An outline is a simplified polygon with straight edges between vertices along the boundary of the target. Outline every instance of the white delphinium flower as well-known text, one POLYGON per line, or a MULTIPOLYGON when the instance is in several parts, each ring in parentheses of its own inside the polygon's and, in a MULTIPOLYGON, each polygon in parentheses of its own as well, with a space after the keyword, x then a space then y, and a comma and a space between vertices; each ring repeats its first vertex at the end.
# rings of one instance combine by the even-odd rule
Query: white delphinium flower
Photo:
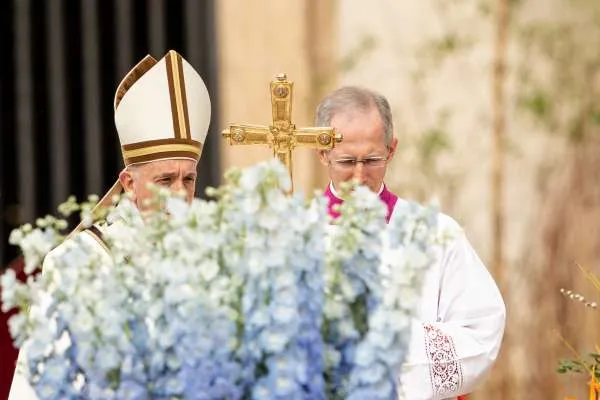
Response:
POLYGON ((0 278, 0 287, 2 287, 1 295, 2 295, 1 301, 2 306, 1 311, 7 313, 11 309, 17 306, 16 295, 18 288, 17 282, 16 273, 13 269, 8 269, 0 278))
POLYGON ((25 263, 24 270, 26 274, 31 274, 36 269, 40 267, 43 259, 48 252, 59 243, 62 237, 57 231, 51 228, 34 228, 26 224, 23 228, 12 231, 9 237, 9 243, 20 247, 25 255, 25 263))

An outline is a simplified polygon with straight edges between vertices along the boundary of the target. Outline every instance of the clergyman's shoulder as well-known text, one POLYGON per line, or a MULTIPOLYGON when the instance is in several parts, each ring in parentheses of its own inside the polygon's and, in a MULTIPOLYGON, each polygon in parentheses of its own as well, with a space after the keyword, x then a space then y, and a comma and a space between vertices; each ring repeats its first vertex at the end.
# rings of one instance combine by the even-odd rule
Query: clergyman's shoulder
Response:
MULTIPOLYGON (((460 225, 455 219, 448 215, 442 212, 438 211, 436 212, 437 222, 438 228, 447 231, 458 232, 462 231, 462 227, 460 225)), ((417 202, 407 200, 399 197, 394 208, 394 214, 404 212, 408 210, 413 210, 417 212, 421 212, 427 208, 427 206, 417 202)))
POLYGON ((95 229, 86 228, 82 231, 77 233, 66 239, 60 244, 50 251, 44 258, 43 267, 44 270, 50 265, 54 264, 67 253, 74 250, 79 249, 90 255, 95 254, 102 256, 105 254, 108 255, 108 249, 102 238, 102 229, 94 225, 95 229))

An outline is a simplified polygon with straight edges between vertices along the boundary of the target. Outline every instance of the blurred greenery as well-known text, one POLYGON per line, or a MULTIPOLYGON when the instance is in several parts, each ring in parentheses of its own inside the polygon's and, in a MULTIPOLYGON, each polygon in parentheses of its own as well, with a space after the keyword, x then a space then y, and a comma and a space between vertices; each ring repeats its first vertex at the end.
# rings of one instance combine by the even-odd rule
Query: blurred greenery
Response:
POLYGON ((444 151, 453 149, 450 136, 447 126, 447 122, 450 117, 450 111, 443 111, 438 116, 438 120, 436 124, 424 130, 421 135, 417 136, 415 143, 422 170, 429 175, 437 175, 437 159, 444 151))
POLYGON ((517 67, 517 75, 519 79, 518 105, 522 111, 549 133, 561 135, 570 143, 580 143, 593 134, 598 132, 600 103, 600 52, 595 49, 600 48, 600 0, 563 0, 558 2, 557 13, 550 18, 537 18, 518 23, 515 27, 516 38, 523 49, 522 57, 517 67))
POLYGON ((339 63, 339 67, 340 71, 345 72, 355 69, 360 62, 365 60, 373 51, 377 46, 377 42, 374 36, 368 34, 364 34, 354 47, 347 52, 342 58, 339 63))
POLYGON ((594 371, 596 379, 600 379, 600 353, 590 353, 587 360, 572 360, 570 359, 560 360, 557 372, 561 374, 576 373, 584 373, 589 374, 589 371, 594 371))
POLYGON ((458 31, 450 31, 441 35, 426 42, 422 47, 419 53, 421 64, 421 68, 427 67, 440 67, 442 63, 462 50, 468 50, 474 43, 474 39, 469 35, 460 34, 458 31))

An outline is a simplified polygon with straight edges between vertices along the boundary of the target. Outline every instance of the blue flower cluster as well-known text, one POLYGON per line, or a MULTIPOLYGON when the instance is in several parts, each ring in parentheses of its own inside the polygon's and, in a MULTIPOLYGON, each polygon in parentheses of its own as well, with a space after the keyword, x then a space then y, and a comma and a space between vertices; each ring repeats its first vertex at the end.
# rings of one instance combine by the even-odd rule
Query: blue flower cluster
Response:
POLYGON ((406 357, 411 321, 424 274, 435 258, 434 250, 437 239, 437 214, 434 210, 409 204, 395 213, 389 225, 385 225, 386 210, 383 204, 377 201, 377 196, 366 188, 358 187, 346 195, 347 199, 341 206, 341 215, 331 237, 327 267, 328 284, 326 288, 325 317, 323 331, 330 355, 326 373, 329 377, 328 398, 360 400, 397 399, 399 372, 406 357))
POLYGON ((242 177, 240 188, 234 192, 235 202, 241 206, 233 209, 227 216, 229 226, 236 226, 237 240, 246 246, 236 246, 243 251, 226 266, 244 281, 241 299, 241 313, 243 324, 239 354, 243 366, 248 373, 246 384, 253 399, 324 399, 324 381, 322 373, 322 340, 320 331, 323 296, 323 262, 324 244, 321 239, 324 234, 325 207, 314 202, 308 209, 300 196, 286 197, 280 188, 289 188, 287 173, 279 164, 257 168, 242 177), (263 185, 270 181, 275 185, 263 185))
MULTIPOLYGON (((43 274, 21 285, 10 274, 2 277, 3 304, 30 310, 12 317, 10 330, 23 351, 23 370, 40 399, 198 399, 309 400, 342 399, 363 400, 395 399, 398 376, 407 351, 411 317, 419 293, 422 276, 433 260, 431 250, 436 234, 435 212, 424 208, 407 208, 385 225, 386 210, 375 194, 362 186, 349 189, 336 226, 328 223, 326 201, 320 194, 308 202, 300 195, 288 196, 291 183, 286 170, 278 161, 228 173, 228 185, 208 191, 213 200, 188 202, 158 190, 165 209, 142 216, 126 198, 108 215, 113 223, 104 230, 111 252, 99 251, 97 244, 81 235, 66 242, 48 256, 43 274)), ((41 250, 54 246, 44 240, 57 236, 47 225, 42 231, 28 228, 18 238, 37 259, 41 250)))

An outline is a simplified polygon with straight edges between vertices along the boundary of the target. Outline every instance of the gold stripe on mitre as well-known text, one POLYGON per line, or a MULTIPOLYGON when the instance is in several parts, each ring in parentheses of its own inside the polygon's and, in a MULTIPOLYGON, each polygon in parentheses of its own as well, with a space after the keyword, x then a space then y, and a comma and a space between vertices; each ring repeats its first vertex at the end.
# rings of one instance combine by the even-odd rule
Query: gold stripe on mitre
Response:
MULTIPOLYGON (((118 179, 91 211, 92 215, 96 215, 97 211, 101 208, 107 208, 113 205, 113 197, 120 195, 123 189, 118 179)), ((82 220, 77 226, 74 230, 71 231, 67 237, 67 239, 71 238, 72 236, 81 231, 84 230, 84 225, 82 220)))
POLYGON ((156 64, 157 64, 157 60, 150 55, 146 55, 141 61, 132 68, 122 80, 117 88, 114 100, 114 110, 116 110, 120 102, 127 92, 137 81, 141 77, 148 71, 156 64))
POLYGON ((106 242, 103 238, 102 232, 94 225, 93 225, 83 231, 88 234, 110 255, 111 253, 109 248, 106 242))
POLYGON ((190 138, 190 125, 187 104, 187 99, 185 87, 185 82, 183 70, 183 64, 181 55, 171 49, 165 57, 168 84, 173 122, 173 127, 176 138, 185 139, 190 138))
POLYGON ((186 158, 198 161, 202 150, 202 143, 188 139, 159 139, 126 145, 122 146, 123 159, 126 165, 143 162, 175 158, 186 158))

